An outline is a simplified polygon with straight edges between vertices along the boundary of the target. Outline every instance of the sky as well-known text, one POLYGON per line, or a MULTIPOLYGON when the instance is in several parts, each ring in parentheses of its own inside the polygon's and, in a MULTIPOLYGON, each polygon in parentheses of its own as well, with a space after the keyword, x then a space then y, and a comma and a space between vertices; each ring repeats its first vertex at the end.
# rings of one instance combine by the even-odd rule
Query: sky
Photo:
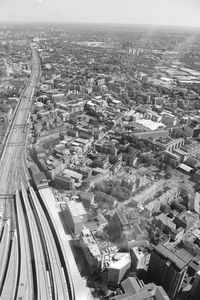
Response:
POLYGON ((105 23, 141 24, 165 25, 186 26, 196 26, 200 27, 200 0, 0 0, 0 22, 52 22, 105 23))

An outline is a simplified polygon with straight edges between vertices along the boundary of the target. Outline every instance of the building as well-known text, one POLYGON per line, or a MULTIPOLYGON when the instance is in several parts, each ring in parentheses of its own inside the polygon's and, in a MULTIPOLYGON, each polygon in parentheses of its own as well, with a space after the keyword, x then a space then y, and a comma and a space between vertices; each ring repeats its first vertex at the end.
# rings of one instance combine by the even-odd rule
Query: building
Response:
POLYGON ((193 143, 185 145, 182 147, 180 148, 189 156, 195 155, 199 154, 200 150, 200 144, 196 142, 197 143, 193 143))
POLYGON ((177 124, 178 118, 176 116, 169 112, 165 111, 163 111, 162 116, 161 122, 165 124, 166 126, 171 127, 177 124))
POLYGON ((156 140, 155 143, 156 147, 162 150, 167 150, 165 151, 171 152, 176 149, 181 148, 184 144, 185 140, 182 138, 172 139, 171 137, 167 136, 168 137, 163 137, 156 140))
POLYGON ((95 196, 95 200, 97 203, 102 202, 106 203, 109 207, 109 208, 113 208, 116 204, 117 203, 117 199, 112 196, 100 191, 98 191, 95 196))
POLYGON ((75 235, 79 235, 81 232, 84 226, 87 222, 87 213, 82 203, 80 202, 72 201, 68 201, 66 205, 66 214, 69 225, 71 229, 75 235))
POLYGON ((74 180, 72 178, 57 174, 58 175, 55 175, 54 181, 54 185, 58 188, 62 188, 66 190, 70 190, 74 188, 74 180))
POLYGON ((188 261, 186 257, 178 253, 173 252, 165 246, 160 244, 155 247, 151 254, 151 255, 148 267, 148 276, 150 280, 159 285, 163 286, 163 287, 167 293, 171 300, 175 299, 175 297, 180 290, 184 279, 186 275, 187 268, 190 261, 188 261))
POLYGON ((124 230, 128 229, 129 225, 129 223, 127 219, 124 211, 123 210, 119 210, 115 213, 114 218, 114 220, 118 223, 122 230, 124 230))
POLYGON ((161 180, 158 181, 153 183, 146 189, 140 193, 136 195, 133 197, 133 201, 137 206, 138 207, 145 205, 145 202, 149 201, 149 200, 154 198, 154 197, 158 192, 163 191, 165 185, 165 181, 161 179, 161 180))
POLYGON ((198 226, 199 222, 199 215, 193 212, 189 211, 184 211, 182 212, 176 216, 175 217, 173 221, 176 225, 177 227, 181 227, 184 228, 186 232, 191 229, 198 226))
POLYGON ((144 253, 141 249, 137 247, 134 247, 130 249, 130 251, 132 262, 132 270, 135 271, 139 269, 143 269, 146 263, 146 255, 144 253))
POLYGON ((129 277, 123 281, 121 285, 122 285, 122 289, 124 292, 123 294, 112 297, 111 300, 162 300, 170 300, 170 299, 164 290, 162 286, 158 286, 152 283, 147 284, 145 285, 141 282, 135 278, 131 277, 129 277))
POLYGON ((196 273, 192 287, 191 292, 192 298, 193 300, 197 300, 199 299, 200 291, 200 271, 199 269, 196 273))
POLYGON ((115 254, 107 261, 105 263, 107 267, 107 283, 111 286, 117 286, 122 280, 126 273, 130 270, 131 264, 131 258, 130 253, 121 253, 119 252, 115 254))
POLYGON ((75 186, 77 187, 81 185, 82 181, 82 176, 83 178, 82 174, 79 173, 69 169, 64 169, 63 174, 66 177, 68 177, 74 180, 75 182, 75 186))
POLYGON ((124 280, 123 280, 121 284, 123 292, 126 294, 131 294, 133 295, 138 293, 141 288, 142 285, 140 281, 137 279, 133 277, 129 277, 124 280))
POLYGON ((168 234, 172 231, 176 229, 176 225, 171 218, 170 218, 163 213, 162 213, 157 216, 155 216, 155 221, 158 228, 164 232, 168 234))
POLYGON ((196 192, 195 195, 195 197, 191 197, 189 200, 189 207, 190 209, 195 211, 196 213, 200 214, 200 193, 198 192, 196 192))
POLYGON ((80 199, 83 203, 83 204, 87 209, 91 208, 89 207, 94 204, 94 194, 92 193, 87 192, 83 191, 80 191, 79 195, 80 199))
POLYGON ((194 120, 189 124, 188 124, 184 127, 183 132, 186 136, 194 138, 198 138, 200 133, 200 125, 199 121, 195 120, 194 120))
POLYGON ((99 270, 101 262, 101 253, 99 248, 90 230, 85 228, 81 231, 80 240, 81 247, 84 253, 84 255, 90 269, 90 272, 91 274, 99 270))
POLYGON ((33 180, 33 184, 39 189, 41 188, 45 188, 48 187, 48 182, 44 173, 40 171, 37 165, 36 164, 32 164, 34 165, 31 165, 29 169, 31 176, 33 180))

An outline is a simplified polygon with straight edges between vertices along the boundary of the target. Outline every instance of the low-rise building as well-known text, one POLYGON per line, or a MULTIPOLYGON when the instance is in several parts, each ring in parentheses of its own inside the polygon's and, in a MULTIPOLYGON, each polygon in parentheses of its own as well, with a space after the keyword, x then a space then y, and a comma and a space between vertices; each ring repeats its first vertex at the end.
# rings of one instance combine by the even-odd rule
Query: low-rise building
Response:
POLYGON ((107 194, 103 192, 99 192, 101 191, 97 192, 95 196, 95 200, 98 204, 98 202, 103 202, 107 204, 110 208, 112 208, 116 205, 117 201, 117 199, 112 196, 107 194))
POLYGON ((75 235, 79 235, 81 232, 84 226, 87 222, 87 213, 82 203, 81 202, 77 202, 72 200, 73 201, 68 201, 66 204, 66 214, 69 225, 71 229, 75 235))
POLYGON ((84 255, 89 267, 90 273, 94 273, 94 272, 99 270, 101 262, 101 253, 99 248, 90 230, 85 228, 81 231, 80 237, 80 241, 81 247, 83 251, 84 255))
POLYGON ((79 194, 80 199, 83 203, 83 204, 87 209, 91 208, 89 207, 94 204, 94 194, 92 193, 87 192, 83 191, 82 190, 79 194))

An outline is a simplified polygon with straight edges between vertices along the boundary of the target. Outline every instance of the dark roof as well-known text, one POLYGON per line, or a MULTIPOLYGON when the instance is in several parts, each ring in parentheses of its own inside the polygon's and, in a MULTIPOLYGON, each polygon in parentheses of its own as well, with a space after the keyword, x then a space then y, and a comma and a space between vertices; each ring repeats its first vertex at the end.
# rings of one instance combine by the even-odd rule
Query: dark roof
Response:
POLYGON ((120 210, 116 212, 116 214, 119 220, 123 227, 123 225, 128 225, 129 223, 125 215, 124 214, 123 210, 120 210))
POLYGON ((158 245, 154 247, 154 248, 156 252, 164 257, 170 261, 178 268, 181 270, 185 268, 186 267, 188 263, 184 261, 182 256, 181 254, 179 258, 179 254, 173 252, 165 246, 161 244, 158 245))
POLYGON ((137 281, 134 277, 128 277, 128 278, 124 280, 121 284, 125 293, 130 293, 134 294, 138 293, 139 289, 140 291, 140 286, 137 281))

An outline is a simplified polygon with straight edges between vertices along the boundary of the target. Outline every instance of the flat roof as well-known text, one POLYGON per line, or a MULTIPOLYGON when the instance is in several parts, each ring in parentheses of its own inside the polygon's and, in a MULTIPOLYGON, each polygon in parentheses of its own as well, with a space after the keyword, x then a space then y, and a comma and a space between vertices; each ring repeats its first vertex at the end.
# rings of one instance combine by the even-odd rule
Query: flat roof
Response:
POLYGON ((127 293, 131 293, 136 294, 138 291, 139 293, 140 287, 140 286, 137 281, 134 277, 128 277, 128 278, 124 280, 121 284, 126 294, 127 293))
POLYGON ((82 174, 79 173, 68 169, 64 169, 63 174, 69 177, 71 177, 76 178, 80 180, 82 179, 82 174))
POLYGON ((168 259, 173 263, 181 270, 187 266, 187 263, 178 256, 178 252, 177 254, 173 252, 169 249, 163 245, 161 244, 160 244, 153 249, 157 250, 155 251, 159 253, 167 259, 168 259))
POLYGON ((80 216, 87 214, 85 209, 82 203, 83 202, 76 202, 72 200, 67 202, 67 206, 70 212, 73 217, 80 216))
POLYGON ((179 168, 189 173, 190 172, 194 169, 192 168, 187 165, 182 163, 182 164, 179 165, 179 168))
POLYGON ((131 263, 131 258, 130 253, 123 253, 119 252, 115 254, 109 262, 109 266, 108 269, 120 269, 124 267, 126 265, 130 263, 131 263))
POLYGON ((166 127, 166 125, 160 122, 155 122, 149 119, 140 119, 135 122, 138 123, 152 130, 156 130, 160 127, 166 127))

